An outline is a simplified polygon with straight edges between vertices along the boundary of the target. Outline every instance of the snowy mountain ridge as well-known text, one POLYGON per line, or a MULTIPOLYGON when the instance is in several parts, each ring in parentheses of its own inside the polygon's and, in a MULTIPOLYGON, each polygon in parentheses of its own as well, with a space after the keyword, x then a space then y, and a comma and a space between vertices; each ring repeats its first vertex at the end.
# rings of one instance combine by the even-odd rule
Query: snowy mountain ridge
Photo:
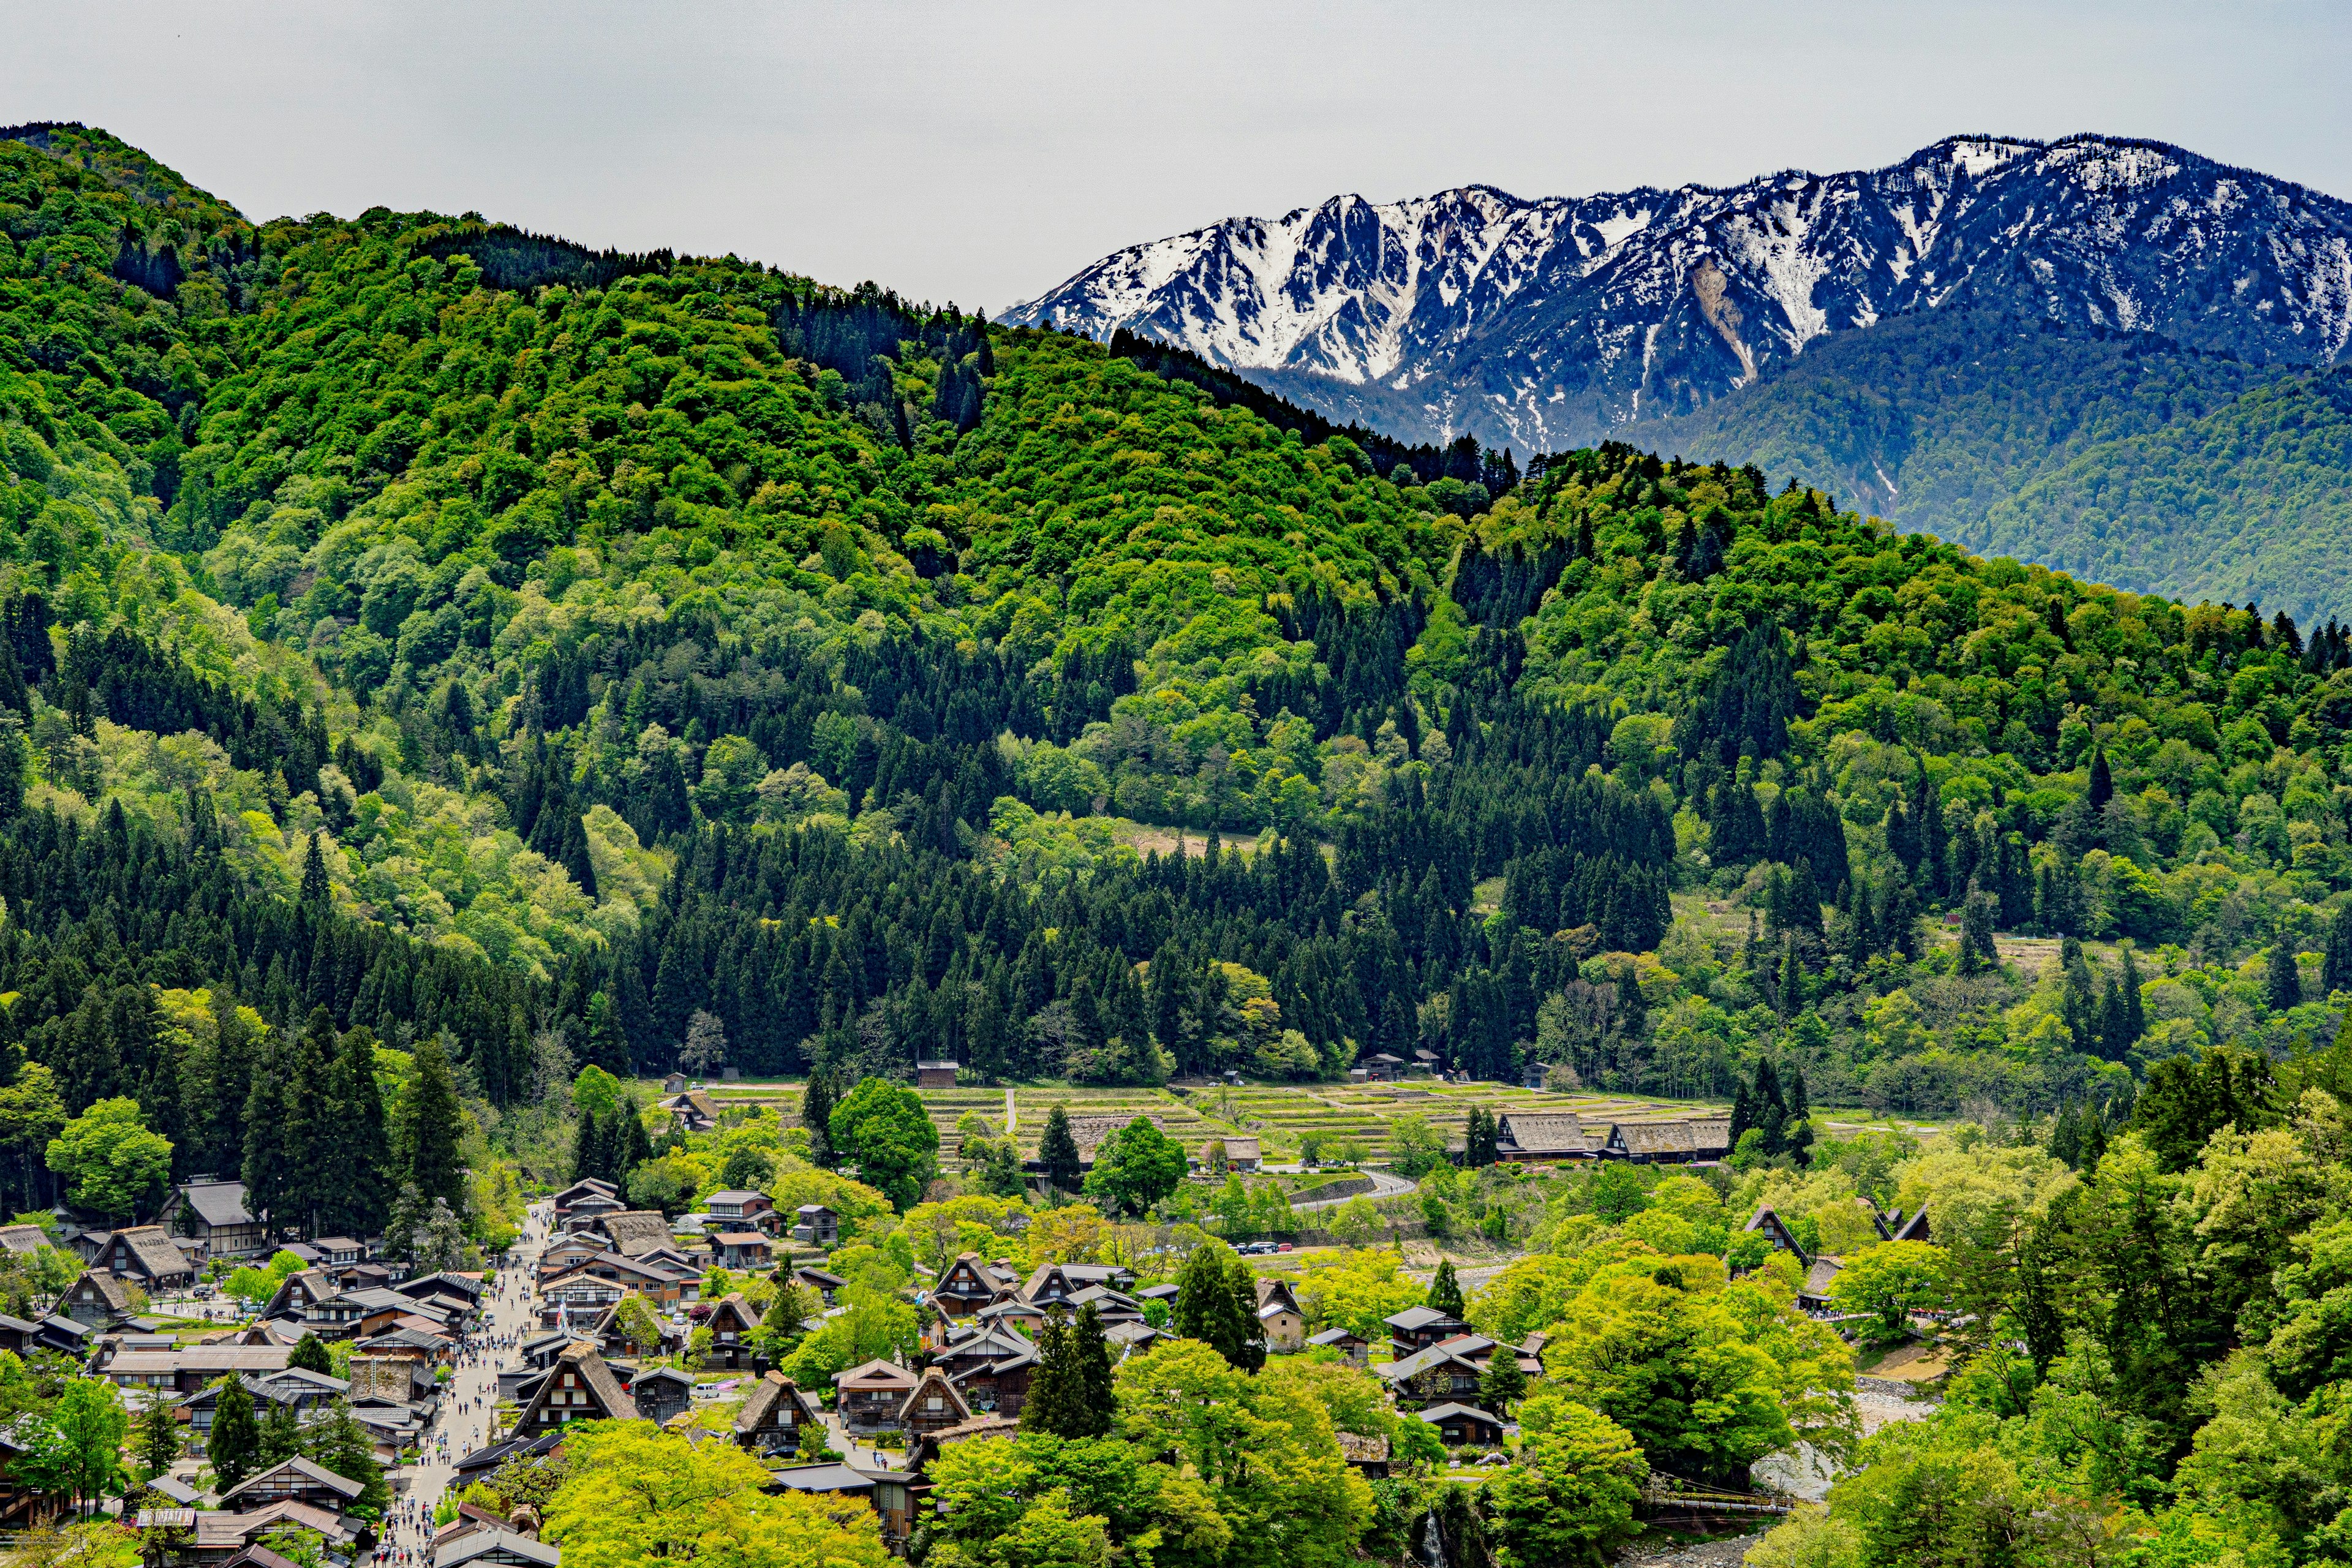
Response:
POLYGON ((2147 331, 2259 363, 2337 364, 2352 339, 2352 204, 2161 143, 2084 135, 2052 142, 1983 136, 1949 138, 1884 169, 1824 175, 1785 170, 1721 190, 1698 185, 1527 201, 1480 184, 1386 204, 1347 195, 1274 218, 1237 217, 1112 254, 1003 317, 1107 336, 1118 328, 1183 347, 1328 413, 1420 439, 1467 433, 1529 453, 1592 441, 1642 418, 1687 413, 1771 373, 1822 336, 1960 301, 2076 329, 2147 331))

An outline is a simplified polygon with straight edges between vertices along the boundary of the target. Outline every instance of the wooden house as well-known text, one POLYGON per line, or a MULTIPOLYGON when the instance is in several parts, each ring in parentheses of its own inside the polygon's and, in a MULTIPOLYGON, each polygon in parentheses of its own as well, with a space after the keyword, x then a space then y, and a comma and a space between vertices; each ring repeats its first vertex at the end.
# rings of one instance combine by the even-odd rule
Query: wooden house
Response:
POLYGON ((839 1215, 827 1205, 812 1204, 801 1205, 795 1210, 792 1237, 795 1242, 816 1247, 831 1251, 839 1245, 839 1215))
POLYGON ((736 1440, 746 1449, 762 1457, 797 1453, 801 1427, 823 1427, 823 1414, 816 1402, 780 1372, 770 1371, 753 1386, 735 1415, 733 1428, 736 1440))
POLYGON ((1003 1285, 975 1251, 960 1254, 946 1268, 932 1289, 932 1299, 952 1315, 963 1316, 979 1310, 995 1300, 1003 1285))
POLYGON ((636 1416, 660 1425, 690 1407, 695 1382, 692 1374, 672 1367, 655 1367, 640 1370, 631 1380, 628 1391, 636 1416))
POLYGON ((1587 1159, 1593 1152, 1580 1118, 1571 1113, 1506 1111, 1497 1119, 1496 1157, 1502 1163, 1530 1163, 1587 1159))
POLYGON ((363 1492, 362 1485, 331 1471, 305 1458, 294 1457, 250 1477, 219 1494, 223 1508, 241 1513, 282 1501, 299 1502, 339 1514, 347 1511, 363 1492))
POLYGON ((836 1375, 837 1408, 845 1426, 853 1436, 898 1430, 908 1395, 912 1393, 919 1380, 909 1370, 892 1362, 877 1358, 836 1375))
POLYGON ((1625 1160, 1638 1163, 1686 1163, 1718 1161, 1729 1154, 1729 1121, 1727 1118, 1619 1121, 1612 1125, 1601 1151, 1601 1157, 1625 1160))
POLYGON ((574 1215, 593 1215, 623 1211, 627 1208, 615 1184, 598 1178, 589 1177, 578 1180, 554 1195, 553 1204, 558 1227, 562 1228, 574 1215))
POLYGON ((1791 1227, 1769 1205, 1760 1205, 1743 1227, 1744 1232, 1761 1236, 1773 1250, 1790 1253, 1802 1264, 1808 1256, 1791 1227))
POLYGON ((1256 1279, 1257 1315, 1269 1352, 1287 1352, 1304 1350, 1306 1342, 1306 1319, 1293 1293, 1289 1280, 1275 1278, 1263 1278, 1256 1279))
POLYGON ((1253 1174, 1262 1170, 1263 1155, 1261 1141, 1255 1136, 1226 1136, 1220 1141, 1223 1143, 1226 1169, 1253 1174))
POLYGON ((1133 1285, 1133 1272, 1122 1266, 1063 1263, 1046 1263, 1034 1270, 1022 1288, 1019 1294, 1036 1306, 1046 1307, 1062 1304, 1081 1290, 1099 1285, 1118 1291, 1133 1285))
POLYGON ((712 1193, 704 1202, 704 1210, 715 1220, 732 1222, 739 1226, 757 1224, 761 1215, 774 1212, 774 1202, 765 1194, 751 1190, 730 1189, 712 1193))
POLYGON ((907 1397, 899 1412, 899 1426, 911 1438, 962 1423, 973 1414, 962 1394, 942 1369, 935 1365, 926 1370, 907 1397))
POLYGON ((793 1269, 794 1281, 817 1294, 826 1307, 837 1305, 837 1295, 848 1283, 845 1279, 815 1268, 805 1266, 793 1269))
POLYGON ((1385 1479, 1390 1473, 1391 1444, 1386 1436, 1367 1436, 1342 1431, 1335 1433, 1343 1458, 1352 1469, 1369 1480, 1385 1479))
POLYGON ((94 1327, 102 1327, 130 1316, 135 1310, 127 1282, 109 1273, 84 1273, 65 1293, 62 1303, 63 1311, 76 1321, 94 1327))
POLYGON ((268 1229, 263 1220, 248 1212, 246 1187, 242 1181, 220 1181, 198 1179, 174 1188, 157 1221, 199 1258, 244 1258, 268 1250, 268 1229))
POLYGON ((964 1329, 934 1352, 932 1364, 950 1376, 972 1413, 1018 1417, 1040 1357, 1035 1345, 1017 1332, 1003 1328, 964 1329))
POLYGON ((1924 1205, 1906 1217, 1899 1208, 1885 1214, 1874 1213, 1874 1220, 1882 1239, 1892 1241, 1913 1241, 1929 1244, 1933 1239, 1927 1211, 1924 1205))
POLYGON ((714 1101, 707 1092, 698 1089, 689 1089, 667 1096, 657 1102, 657 1107, 670 1116, 675 1131, 689 1133, 700 1133, 713 1131, 718 1124, 718 1110, 714 1101))
POLYGON ((561 1568, 561 1547, 508 1529, 492 1528, 464 1532, 445 1541, 436 1538, 432 1559, 433 1568, 561 1568))
POLYGON ((176 1289, 194 1283, 195 1269, 188 1257, 161 1226, 146 1226, 114 1232, 89 1267, 134 1282, 152 1291, 176 1289))
POLYGON ((1484 1368, 1466 1354, 1433 1345, 1372 1370, 1387 1384, 1399 1407, 1427 1406, 1477 1397, 1484 1368))
POLYGON ((710 1330, 710 1345, 703 1354, 706 1368, 746 1369, 751 1365, 751 1333, 759 1324, 759 1315, 740 1291, 712 1303, 710 1311, 703 1325, 710 1330))
POLYGON ((1391 1331, 1391 1342, 1395 1355, 1403 1358, 1468 1330, 1468 1324, 1436 1309, 1424 1306, 1406 1310, 1382 1320, 1391 1331))
POLYGON ((719 1267, 739 1271, 763 1270, 772 1263, 772 1244, 762 1232, 755 1229, 747 1231, 721 1231, 709 1237, 711 1261, 719 1267))
POLYGON ((1421 1411, 1421 1420, 1437 1427, 1442 1439, 1450 1447, 1474 1447, 1491 1449, 1502 1447, 1506 1436, 1506 1425, 1501 1419, 1475 1406, 1456 1403, 1450 1403, 1421 1411))
POLYGON ((1348 1364, 1361 1368, 1369 1365, 1369 1343, 1361 1337, 1342 1326, 1324 1331, 1308 1338, 1307 1343, 1309 1348, 1324 1348, 1337 1351, 1348 1364))
POLYGON ((538 1436, 577 1421, 633 1419, 636 1414, 635 1405, 591 1343, 581 1342, 569 1345, 535 1385, 512 1426, 517 1436, 538 1436))
POLYGON ((588 1221, 585 1229, 604 1236, 611 1243, 611 1249, 633 1258, 653 1250, 671 1246, 674 1240, 669 1220, 656 1210, 627 1210, 599 1215, 588 1221))
POLYGON ((958 1083, 959 1064, 952 1060, 919 1060, 917 1067, 919 1089, 954 1089, 958 1083))

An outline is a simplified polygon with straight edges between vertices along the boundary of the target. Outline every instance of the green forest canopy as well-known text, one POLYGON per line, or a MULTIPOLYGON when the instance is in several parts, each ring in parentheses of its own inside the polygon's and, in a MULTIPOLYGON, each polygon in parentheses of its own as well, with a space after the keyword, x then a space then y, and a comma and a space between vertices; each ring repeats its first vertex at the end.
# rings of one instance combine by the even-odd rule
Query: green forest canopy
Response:
POLYGON ((1299 436, 1096 345, 718 259, 596 254, 471 220, 385 212, 253 225, 98 132, 58 127, 0 143, 0 532, 12 752, 11 1026, 33 1059, 60 1064, 71 1110, 147 1080, 153 1031, 104 1023, 122 990, 218 983, 284 1033, 318 1007, 395 1042, 436 1031, 493 1100, 519 1090, 540 1021, 613 1070, 668 1067, 697 1010, 717 1016, 744 1068, 887 1070, 947 1054, 986 1074, 1136 1082, 1228 1066, 1301 1079, 1417 1046, 1487 1078, 1544 1060, 1605 1086, 1721 1095, 1759 1057, 1801 1065, 1819 1099, 1916 1110, 2126 1101, 2147 1064, 2205 1043, 2322 1037, 2344 982, 2346 648, 2340 633, 2228 605, 2181 606, 1902 533, 1748 468, 1665 462, 1627 447, 1378 471, 1356 440, 1299 436), (1997 963, 1993 930, 2088 939, 2039 972, 1997 963), (1135 857, 1120 820, 1213 836, 1213 858, 1135 857))

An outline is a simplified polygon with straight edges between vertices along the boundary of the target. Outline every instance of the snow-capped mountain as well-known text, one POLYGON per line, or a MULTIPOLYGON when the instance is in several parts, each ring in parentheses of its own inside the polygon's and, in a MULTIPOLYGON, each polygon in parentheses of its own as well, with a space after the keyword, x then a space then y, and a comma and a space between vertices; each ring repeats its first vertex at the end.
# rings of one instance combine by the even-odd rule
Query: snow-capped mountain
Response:
POLYGON ((1189 349, 1323 411, 1420 439, 1467 433, 1529 453, 1586 442, 1644 417, 1685 413, 1766 375, 1818 339, 1906 312, 1967 302, 2079 327, 2145 331, 2261 363, 2333 364, 2352 357, 2352 204, 2157 142, 2084 136, 2050 143, 1976 136, 1943 141, 1885 170, 1822 175, 1786 171, 1724 190, 1696 186, 1528 202, 1483 185, 1382 205, 1348 195, 1275 218, 1236 218, 1115 253, 1003 317, 1108 336, 1118 327, 1189 349))

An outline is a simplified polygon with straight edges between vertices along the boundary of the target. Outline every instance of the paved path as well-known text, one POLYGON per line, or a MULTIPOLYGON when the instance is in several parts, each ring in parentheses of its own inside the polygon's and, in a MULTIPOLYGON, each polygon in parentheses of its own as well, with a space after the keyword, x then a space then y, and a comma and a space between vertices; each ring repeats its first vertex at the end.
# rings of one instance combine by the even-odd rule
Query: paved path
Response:
POLYGON ((1373 1183, 1370 1191, 1341 1197, 1292 1203, 1291 1206, 1295 1211, 1305 1212, 1338 1207, 1358 1196, 1377 1200, 1402 1195, 1417 1190, 1414 1182, 1385 1171, 1365 1169, 1356 1173, 1373 1183))
POLYGON ((513 1247, 482 1320, 458 1352, 438 1415, 425 1435, 421 1458, 404 1471, 409 1482, 404 1497, 394 1504, 393 1524, 376 1563, 394 1568, 429 1568, 432 1510, 450 1487, 457 1459, 485 1446, 497 1405, 498 1368, 534 1325, 533 1293, 537 1258, 552 1218, 550 1208, 536 1205, 530 1211, 524 1232, 513 1247))

